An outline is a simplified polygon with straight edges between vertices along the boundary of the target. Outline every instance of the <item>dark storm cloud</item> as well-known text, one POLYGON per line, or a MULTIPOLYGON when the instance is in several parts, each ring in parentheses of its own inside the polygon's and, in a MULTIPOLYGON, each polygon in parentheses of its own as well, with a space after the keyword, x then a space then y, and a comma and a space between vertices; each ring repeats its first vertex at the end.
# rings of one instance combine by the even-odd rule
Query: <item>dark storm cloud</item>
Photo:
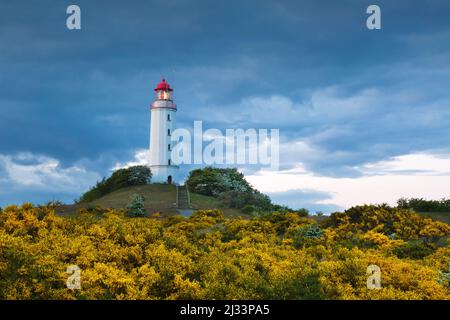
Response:
MULTIPOLYGON (((175 88, 179 126, 192 126, 192 120, 203 120, 205 127, 216 127, 223 130, 228 127, 256 127, 279 128, 283 143, 288 146, 298 140, 306 142, 314 153, 308 154, 291 148, 281 159, 282 168, 290 168, 300 161, 316 174, 334 176, 357 176, 356 166, 402 154, 424 150, 448 150, 450 142, 448 89, 450 85, 450 4, 444 1, 377 1, 382 9, 382 31, 370 32, 365 28, 366 10, 371 1, 129 1, 29 1, 0 2, 0 155, 13 156, 23 151, 58 159, 62 170, 81 163, 88 171, 106 175, 115 163, 133 159, 134 150, 148 147, 149 108, 155 83, 164 75, 175 88), (66 7, 77 3, 82 9, 82 31, 70 31, 65 28, 66 7)), ((0 167, 1 179, 12 182, 0 167)))

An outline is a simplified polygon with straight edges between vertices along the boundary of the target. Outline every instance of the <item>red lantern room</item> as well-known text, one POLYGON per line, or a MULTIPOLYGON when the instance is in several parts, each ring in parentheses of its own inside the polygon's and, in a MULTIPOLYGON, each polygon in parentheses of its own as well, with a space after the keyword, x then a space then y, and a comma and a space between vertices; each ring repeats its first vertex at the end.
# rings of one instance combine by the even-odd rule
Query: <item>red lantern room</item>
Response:
POLYGON ((172 93, 171 93, 173 90, 170 86, 163 78, 161 82, 157 84, 156 88, 154 90, 156 94, 156 99, 159 100, 172 100, 172 93))

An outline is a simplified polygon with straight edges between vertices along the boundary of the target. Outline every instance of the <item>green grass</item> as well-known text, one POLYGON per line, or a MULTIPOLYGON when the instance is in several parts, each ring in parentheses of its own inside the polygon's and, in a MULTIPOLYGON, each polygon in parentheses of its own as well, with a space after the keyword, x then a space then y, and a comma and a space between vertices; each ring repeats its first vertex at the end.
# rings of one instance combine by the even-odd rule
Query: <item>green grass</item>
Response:
POLYGON ((420 214, 426 216, 428 216, 436 220, 444 222, 448 224, 450 224, 450 212, 417 212, 420 214))
POLYGON ((216 198, 208 196, 192 193, 190 193, 190 195, 191 205, 193 209, 214 209, 216 208, 221 210, 227 216, 244 216, 239 209, 231 208, 226 208, 222 207, 220 203, 216 198))
POLYGON ((151 184, 149 185, 145 185, 128 187, 117 190, 106 195, 101 198, 94 201, 90 204, 95 206, 97 205, 108 208, 116 208, 114 209, 126 208, 135 193, 143 196, 145 200, 145 207, 148 213, 158 212, 171 213, 176 213, 175 206, 176 208, 176 188, 174 185, 156 184, 151 184))
MULTIPOLYGON (((134 194, 141 194, 145 199, 145 209, 149 215, 159 212, 164 216, 177 215, 176 206, 176 188, 174 185, 160 184, 145 185, 128 187, 117 190, 89 203, 85 203, 70 205, 64 205, 58 208, 57 212, 61 215, 66 216, 71 216, 76 215, 81 208, 86 208, 98 206, 105 208, 110 208, 119 209, 126 208, 134 194)), ((192 209, 219 209, 223 211, 226 216, 233 216, 242 215, 238 209, 228 208, 222 208, 219 201, 215 198, 198 194, 190 193, 192 209)))
MULTIPOLYGON (((85 208, 94 207, 98 205, 105 208, 110 208, 119 209, 126 208, 131 199, 133 194, 141 194, 145 199, 145 208, 149 215, 159 212, 164 216, 177 215, 176 204, 176 188, 174 185, 160 184, 149 184, 151 185, 133 186, 120 189, 90 203, 67 205, 60 206, 57 210, 58 214, 65 216, 75 216, 81 208, 85 208)), ((239 209, 229 208, 222 207, 218 199, 208 196, 192 193, 190 193, 191 206, 193 210, 210 209, 220 209, 227 217, 236 216, 247 216, 241 213, 239 209)), ((450 212, 418 212, 419 214, 430 217, 436 220, 450 224, 450 212)), ((319 222, 328 218, 326 217, 318 217, 312 216, 311 218, 319 222)))

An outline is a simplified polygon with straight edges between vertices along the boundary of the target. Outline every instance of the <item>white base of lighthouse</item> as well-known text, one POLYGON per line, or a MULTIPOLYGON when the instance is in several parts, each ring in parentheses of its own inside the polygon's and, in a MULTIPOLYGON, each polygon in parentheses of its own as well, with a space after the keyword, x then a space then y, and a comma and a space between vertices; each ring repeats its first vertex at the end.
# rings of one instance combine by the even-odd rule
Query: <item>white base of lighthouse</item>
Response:
POLYGON ((177 180, 178 182, 178 171, 179 167, 174 165, 152 165, 148 166, 150 167, 152 173, 152 177, 151 181, 154 183, 167 183, 171 184, 176 182, 177 180))

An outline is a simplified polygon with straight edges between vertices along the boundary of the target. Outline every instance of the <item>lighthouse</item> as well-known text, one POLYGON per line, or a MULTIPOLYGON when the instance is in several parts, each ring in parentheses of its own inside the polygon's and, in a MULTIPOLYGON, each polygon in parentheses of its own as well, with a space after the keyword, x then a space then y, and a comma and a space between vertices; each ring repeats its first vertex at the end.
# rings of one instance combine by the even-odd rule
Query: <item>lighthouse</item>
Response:
POLYGON ((174 129, 175 116, 177 107, 173 100, 173 88, 163 79, 155 88, 155 97, 150 108, 151 112, 150 131, 150 156, 149 163, 152 174, 152 181, 156 183, 167 183, 171 184, 177 181, 178 166, 172 163, 171 154, 172 149, 171 136, 174 129))

